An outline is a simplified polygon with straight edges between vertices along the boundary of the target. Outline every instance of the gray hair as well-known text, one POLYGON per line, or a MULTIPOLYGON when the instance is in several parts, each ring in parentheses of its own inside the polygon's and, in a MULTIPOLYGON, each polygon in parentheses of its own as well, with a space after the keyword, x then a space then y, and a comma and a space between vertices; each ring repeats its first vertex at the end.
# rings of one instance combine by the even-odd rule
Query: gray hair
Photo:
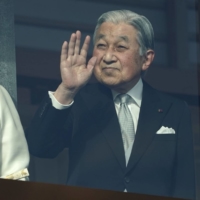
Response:
POLYGON ((100 26, 105 22, 109 22, 117 24, 121 22, 128 24, 134 27, 138 31, 137 38, 138 43, 140 47, 139 52, 139 53, 141 56, 145 55, 146 51, 149 49, 154 49, 154 33, 153 28, 151 24, 147 18, 143 16, 128 10, 118 10, 114 11, 110 11, 105 13, 101 15, 97 21, 97 25, 96 25, 93 38, 93 42, 95 43, 96 38, 96 34, 100 26))

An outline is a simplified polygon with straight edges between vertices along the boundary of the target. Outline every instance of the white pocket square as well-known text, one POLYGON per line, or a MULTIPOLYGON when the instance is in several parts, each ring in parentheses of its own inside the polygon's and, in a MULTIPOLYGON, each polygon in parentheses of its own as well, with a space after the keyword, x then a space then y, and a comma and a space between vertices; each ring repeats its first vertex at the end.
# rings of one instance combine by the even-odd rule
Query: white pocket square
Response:
POLYGON ((157 134, 175 134, 175 130, 172 128, 170 128, 162 126, 156 133, 157 134))

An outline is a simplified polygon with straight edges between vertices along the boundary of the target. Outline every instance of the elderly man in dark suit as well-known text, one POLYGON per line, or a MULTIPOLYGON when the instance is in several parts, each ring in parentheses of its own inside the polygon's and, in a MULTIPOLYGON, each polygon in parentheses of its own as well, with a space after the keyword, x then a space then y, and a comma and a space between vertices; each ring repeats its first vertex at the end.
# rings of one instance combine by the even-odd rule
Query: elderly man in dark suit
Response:
POLYGON ((195 199, 194 163, 192 134, 190 116, 186 103, 155 90, 142 80, 141 74, 148 69, 154 58, 154 39, 153 29, 147 18, 127 10, 105 12, 98 20, 94 35, 94 45, 93 56, 86 64, 86 60, 90 39, 89 35, 85 39, 82 48, 80 48, 81 34, 80 30, 72 34, 69 42, 63 42, 60 66, 62 81, 55 92, 50 92, 38 110, 27 133, 29 148, 32 154, 41 157, 54 157, 65 148, 69 148, 69 170, 67 184, 69 185, 113 190, 176 197, 195 199), (87 84, 92 74, 96 77, 97 83, 87 84))

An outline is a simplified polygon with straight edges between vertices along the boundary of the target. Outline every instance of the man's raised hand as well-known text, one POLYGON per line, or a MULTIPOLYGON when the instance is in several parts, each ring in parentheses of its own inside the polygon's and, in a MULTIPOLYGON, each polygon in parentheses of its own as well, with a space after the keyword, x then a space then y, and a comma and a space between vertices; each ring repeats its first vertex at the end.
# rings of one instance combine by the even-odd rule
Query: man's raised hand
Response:
POLYGON ((72 34, 69 43, 65 41, 62 46, 60 64, 60 66, 62 82, 57 89, 54 95, 59 102, 63 104, 69 104, 73 99, 79 89, 87 83, 91 76, 96 62, 96 57, 92 57, 89 61, 90 62, 86 63, 87 54, 89 47, 90 40, 90 36, 86 36, 85 40, 81 49, 80 50, 81 37, 81 33, 82 32, 78 31, 77 32, 72 34))

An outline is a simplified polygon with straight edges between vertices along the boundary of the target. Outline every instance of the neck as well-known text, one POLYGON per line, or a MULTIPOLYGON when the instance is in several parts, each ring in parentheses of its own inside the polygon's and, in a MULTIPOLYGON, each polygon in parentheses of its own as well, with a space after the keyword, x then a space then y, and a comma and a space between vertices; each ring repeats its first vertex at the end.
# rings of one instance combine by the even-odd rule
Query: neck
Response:
POLYGON ((110 87, 108 86, 110 89, 115 91, 119 93, 123 93, 122 94, 126 93, 134 87, 138 82, 140 78, 140 77, 136 80, 131 82, 125 83, 127 84, 122 84, 117 86, 111 87, 113 86, 110 87))

